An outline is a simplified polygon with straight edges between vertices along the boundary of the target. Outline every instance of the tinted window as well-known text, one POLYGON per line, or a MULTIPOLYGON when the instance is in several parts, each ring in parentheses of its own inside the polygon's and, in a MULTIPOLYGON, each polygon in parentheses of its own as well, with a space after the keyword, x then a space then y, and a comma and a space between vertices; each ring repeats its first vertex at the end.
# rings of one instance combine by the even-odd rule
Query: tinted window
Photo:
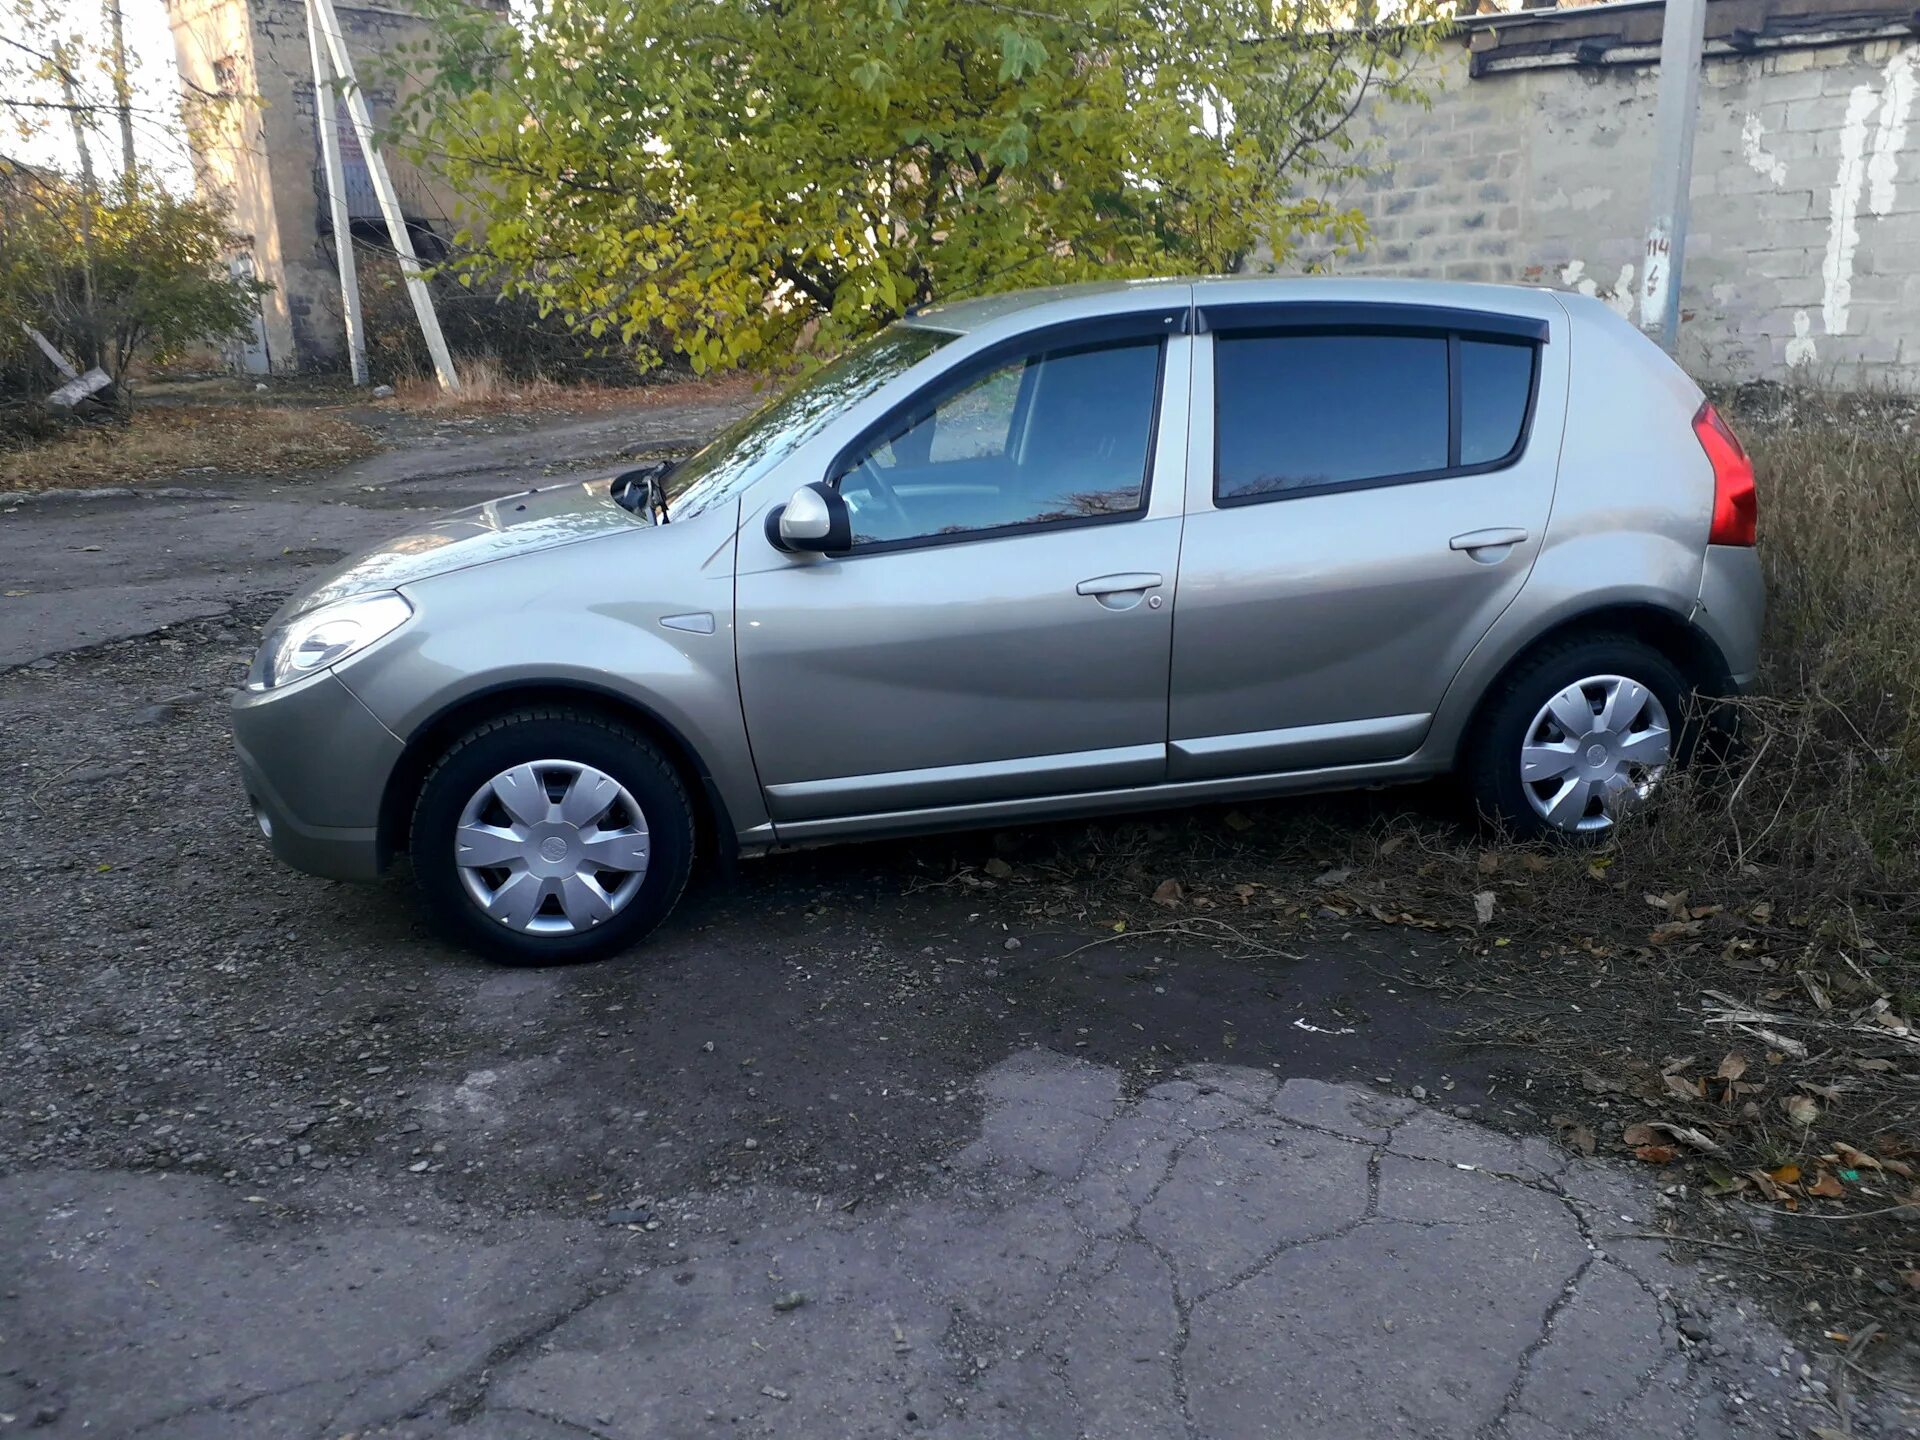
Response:
POLYGON ((1499 461, 1511 453, 1519 441, 1531 395, 1535 351, 1532 345, 1463 339, 1460 348, 1461 417, 1460 464, 1470 466, 1499 461))
POLYGON ((1223 498, 1268 494, 1447 468, 1449 419, 1447 339, 1437 336, 1355 335, 1221 335, 1216 338, 1217 494, 1223 498))
POLYGON ((913 402, 872 442, 841 464, 836 484, 850 505, 856 546, 1138 513, 1144 508, 1161 345, 1155 340, 1036 353, 972 374, 913 402))

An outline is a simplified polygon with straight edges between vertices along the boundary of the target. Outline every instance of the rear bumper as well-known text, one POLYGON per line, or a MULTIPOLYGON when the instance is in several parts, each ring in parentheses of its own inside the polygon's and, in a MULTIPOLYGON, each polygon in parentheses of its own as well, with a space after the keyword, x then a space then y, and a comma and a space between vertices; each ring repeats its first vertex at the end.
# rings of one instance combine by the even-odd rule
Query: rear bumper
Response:
POLYGON ((369 880, 380 873, 379 817, 383 792, 404 747, 336 677, 329 673, 282 690, 240 693, 232 705, 238 763, 254 815, 277 857, 293 868, 327 878, 369 880))
POLYGON ((1765 592, 1758 551, 1751 547, 1708 546, 1706 551, 1699 597, 1692 621, 1715 643, 1727 665, 1728 677, 1735 694, 1750 691, 1757 673, 1765 606, 1765 592))

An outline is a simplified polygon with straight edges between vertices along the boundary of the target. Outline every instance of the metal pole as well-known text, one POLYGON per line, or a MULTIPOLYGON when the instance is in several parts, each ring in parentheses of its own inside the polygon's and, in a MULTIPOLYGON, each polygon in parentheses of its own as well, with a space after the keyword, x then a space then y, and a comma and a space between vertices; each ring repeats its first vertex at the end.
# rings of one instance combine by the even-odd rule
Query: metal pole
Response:
POLYGON ((1657 104, 1658 138, 1641 294, 1641 326, 1655 333, 1663 349, 1672 355, 1677 347, 1681 305, 1683 261, 1688 227, 1693 149, 1698 114, 1706 0, 1665 0, 1657 104))
POLYGON ((360 300, 337 125, 338 117, 331 73, 323 53, 317 18, 310 0, 307 9, 310 55, 314 77, 315 119, 319 135, 336 253, 352 382, 357 387, 368 383, 366 343, 360 300))
POLYGON ((112 82, 121 137, 123 170, 122 183, 124 193, 132 195, 136 184, 136 158, 131 117, 131 93, 120 0, 106 0, 106 9, 109 21, 112 52, 112 82))
POLYGON ((320 30, 336 74, 343 83, 349 114, 364 154, 370 179, 388 228, 422 333, 429 350, 441 388, 452 393, 459 388, 456 374, 386 166, 377 148, 371 119, 337 20, 331 0, 310 0, 313 15, 321 21, 320 30))

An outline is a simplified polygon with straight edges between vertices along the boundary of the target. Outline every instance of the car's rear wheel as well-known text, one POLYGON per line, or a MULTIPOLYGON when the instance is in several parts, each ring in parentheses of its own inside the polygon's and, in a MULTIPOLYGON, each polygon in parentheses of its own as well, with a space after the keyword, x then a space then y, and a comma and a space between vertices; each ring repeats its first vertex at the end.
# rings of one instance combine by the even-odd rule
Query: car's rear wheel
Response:
POLYGON ((673 765, 645 739, 596 715, 567 710, 529 709, 483 724, 452 745, 426 777, 415 809, 410 843, 416 875, 437 924, 453 939, 505 964, 564 964, 604 958, 636 944, 670 912, 686 885, 693 851, 693 816, 685 787, 673 765))
POLYGON ((1661 652, 1627 637, 1592 637, 1546 646, 1504 678, 1482 709, 1475 734, 1469 737, 1464 770, 1479 811, 1516 834, 1596 838, 1608 831, 1628 809, 1650 797, 1673 766, 1685 759, 1689 742, 1685 704, 1690 689, 1679 671, 1661 652))

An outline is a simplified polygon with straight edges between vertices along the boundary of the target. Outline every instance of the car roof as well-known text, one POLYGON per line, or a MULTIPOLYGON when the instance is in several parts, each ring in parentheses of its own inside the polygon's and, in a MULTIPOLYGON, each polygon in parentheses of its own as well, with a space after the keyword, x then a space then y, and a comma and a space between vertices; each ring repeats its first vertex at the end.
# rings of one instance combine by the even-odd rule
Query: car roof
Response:
POLYGON ((1245 275, 1095 282, 1020 290, 936 304, 915 312, 907 321, 914 326, 964 334, 1019 317, 1014 328, 1171 306, 1307 302, 1350 302, 1457 307, 1508 314, 1551 318, 1563 312, 1554 293, 1541 287, 1378 277, 1245 275))

